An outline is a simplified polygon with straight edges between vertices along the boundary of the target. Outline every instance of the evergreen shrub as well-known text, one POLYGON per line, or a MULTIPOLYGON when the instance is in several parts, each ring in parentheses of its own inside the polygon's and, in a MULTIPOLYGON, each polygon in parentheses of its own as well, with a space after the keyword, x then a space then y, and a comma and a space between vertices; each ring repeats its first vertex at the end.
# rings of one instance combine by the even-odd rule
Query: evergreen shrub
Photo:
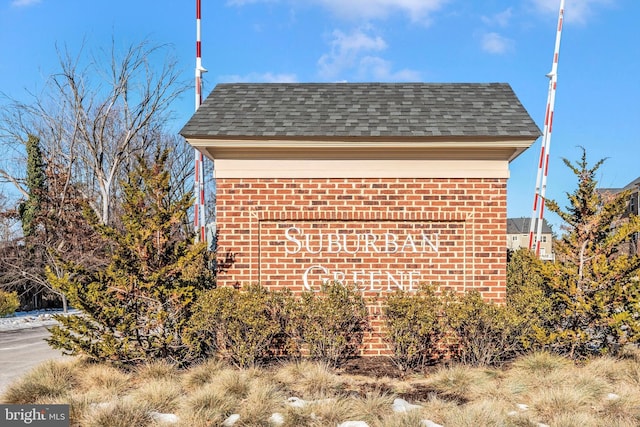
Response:
POLYGON ((199 352, 208 356, 217 355, 242 368, 254 366, 279 356, 304 356, 335 366, 348 358, 358 354, 365 332, 368 328, 366 303, 356 287, 335 282, 324 284, 319 292, 307 291, 295 296, 289 289, 270 291, 259 285, 252 285, 240 290, 229 287, 221 287, 207 291, 199 300, 194 309, 191 325, 192 334, 190 340, 193 348, 199 348, 199 352))
POLYGON ((640 218, 630 209, 631 189, 615 192, 599 190, 596 178, 603 159, 590 166, 587 160, 586 151, 582 147, 582 156, 575 164, 567 159, 562 160, 577 177, 577 188, 571 193, 566 193, 568 204, 563 210, 555 200, 547 200, 547 207, 564 221, 564 234, 554 242, 555 262, 544 264, 545 284, 552 299, 552 311, 557 315, 546 344, 550 350, 574 359, 581 359, 603 354, 616 355, 628 345, 637 345, 640 341, 640 317, 638 308, 640 304, 640 256, 638 252, 637 238, 640 233, 640 218))
POLYGON ((493 302, 484 300, 479 292, 475 290, 464 294, 456 294, 447 305, 445 311, 445 318, 453 333, 454 341, 452 352, 454 360, 468 365, 479 366, 495 365, 514 358, 523 351, 520 336, 522 328, 522 319, 509 305, 499 305, 493 302))
POLYGON ((305 291, 289 313, 291 323, 288 329, 289 336, 310 358, 324 362, 331 366, 336 366, 341 362, 358 354, 365 333, 369 328, 367 317, 368 313, 364 298, 355 285, 349 285, 338 282, 326 282, 319 292, 305 291))
POLYGON ((8 292, 0 289, 0 317, 6 316, 14 314, 19 307, 20 303, 18 296, 16 292, 8 292))
POLYGON ((122 226, 101 224, 87 209, 86 214, 93 227, 110 248, 107 265, 97 268, 73 262, 66 263, 63 275, 55 274, 50 268, 46 273, 52 287, 65 294, 71 304, 81 312, 76 315, 55 315, 58 324, 50 328, 51 336, 47 341, 53 347, 72 355, 84 355, 93 360, 108 361, 118 365, 136 365, 156 359, 181 366, 192 363, 201 357, 186 340, 190 333, 189 327, 194 305, 203 291, 215 286, 213 273, 209 268, 211 257, 204 243, 195 243, 193 235, 184 235, 182 226, 192 202, 192 195, 188 193, 177 199, 173 197, 168 160, 169 151, 157 151, 152 159, 138 158, 138 163, 123 183, 122 226))
POLYGON ((444 299, 436 294, 435 285, 423 285, 416 294, 399 290, 388 296, 383 309, 383 315, 385 323, 385 338, 392 348, 393 353, 392 360, 402 370, 421 368, 426 364, 435 360, 442 351, 439 347, 445 334, 445 325, 442 318, 444 306, 444 299))
POLYGON ((506 301, 507 305, 517 316, 517 323, 521 352, 542 349, 549 336, 552 325, 557 321, 558 315, 552 308, 552 302, 551 295, 546 288, 543 271, 545 262, 540 260, 533 252, 525 247, 511 253, 507 266, 507 296, 506 301))
POLYGON ((418 369, 447 355, 454 361, 473 366, 495 365, 514 358, 537 346, 538 334, 544 335, 543 318, 539 311, 548 305, 548 300, 542 299, 533 301, 531 297, 540 297, 533 285, 520 296, 511 300, 512 304, 503 305, 484 300, 480 293, 474 290, 465 294, 449 292, 438 293, 433 285, 425 285, 416 293, 398 291, 388 296, 383 311, 386 329, 385 336, 393 351, 393 361, 402 370, 418 369))
POLYGON ((192 323, 194 334, 192 340, 202 346, 204 353, 210 355, 216 354, 228 360, 237 367, 244 368, 255 366, 278 351, 284 331, 281 319, 282 308, 281 300, 276 298, 276 293, 270 292, 263 287, 253 284, 244 290, 239 290, 229 287, 220 287, 206 292, 196 305, 192 323))

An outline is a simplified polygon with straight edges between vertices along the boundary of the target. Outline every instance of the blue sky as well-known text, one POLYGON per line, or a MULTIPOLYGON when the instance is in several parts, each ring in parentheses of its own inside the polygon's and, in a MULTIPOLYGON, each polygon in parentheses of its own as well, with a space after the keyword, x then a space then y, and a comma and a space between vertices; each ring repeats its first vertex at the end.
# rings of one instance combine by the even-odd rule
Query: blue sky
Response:
MULTIPOLYGON (((346 81, 509 82, 537 124, 542 128, 552 58, 560 0, 202 0, 202 58, 206 72, 203 93, 208 94, 218 82, 325 82, 346 81)), ((622 187, 640 175, 639 157, 640 91, 640 0, 567 0, 560 58, 547 196, 566 206, 565 192, 575 189, 576 178, 562 163, 561 158, 579 159, 579 146, 584 146, 592 163, 607 156, 598 178, 602 187, 622 187)), ((26 92, 41 89, 47 76, 58 70, 56 44, 77 53, 83 42, 90 48, 109 49, 112 37, 123 47, 147 39, 155 43, 171 43, 186 81, 193 78, 195 62, 195 1, 165 0, 101 1, 57 0, 0 0, 0 92, 24 100, 26 92)), ((508 216, 531 216, 540 139, 511 165, 511 177, 508 183, 508 216)), ((175 103, 175 130, 179 129, 193 113, 193 92, 175 103)), ((547 216, 554 226, 558 218, 547 216)))

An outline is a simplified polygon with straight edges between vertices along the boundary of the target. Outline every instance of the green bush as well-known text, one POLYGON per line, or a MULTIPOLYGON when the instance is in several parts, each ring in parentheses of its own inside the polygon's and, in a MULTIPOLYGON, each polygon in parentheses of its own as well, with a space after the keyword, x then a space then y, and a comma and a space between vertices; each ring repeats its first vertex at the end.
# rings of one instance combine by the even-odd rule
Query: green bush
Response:
POLYGON ((53 347, 71 355, 84 355, 95 361, 108 361, 116 365, 133 366, 146 362, 159 360, 184 366, 200 359, 202 355, 194 352, 185 339, 190 332, 188 328, 194 305, 202 292, 215 286, 214 275, 210 267, 212 255, 203 242, 195 242, 193 234, 185 235, 183 228, 184 220, 192 203, 192 196, 188 193, 177 197, 172 187, 169 151, 157 148, 153 157, 137 157, 137 163, 123 183, 120 221, 107 225, 101 223, 89 208, 85 207, 86 218, 109 250, 106 264, 99 267, 81 262, 69 262, 64 264, 62 273, 47 267, 47 279, 52 287, 66 296, 70 304, 81 312, 76 315, 56 315, 57 324, 50 328, 51 335, 46 341, 53 347))
POLYGON ((490 301, 484 301, 479 291, 472 291, 462 295, 456 295, 446 307, 445 316, 455 338, 455 344, 453 350, 453 359, 459 362, 475 366, 495 365, 514 358, 522 352, 521 334, 523 319, 510 306, 497 304, 490 301))
POLYGON ((239 367, 254 366, 267 359, 280 355, 287 356, 304 354, 333 366, 358 353, 367 325, 367 311, 364 300, 356 288, 336 283, 326 283, 319 293, 309 292, 296 296, 289 290, 271 292, 258 285, 250 286, 244 290, 223 287, 207 291, 196 306, 191 325, 192 332, 190 341, 199 352, 210 355, 217 354, 239 367))
POLYGON ((631 244, 640 231, 640 217, 628 212, 631 189, 614 193, 599 191, 596 178, 600 175, 599 168, 606 159, 600 160, 590 167, 584 147, 581 157, 575 164, 567 159, 562 159, 577 178, 577 186, 573 192, 567 194, 568 204, 563 210, 555 200, 547 200, 547 207, 564 221, 563 235, 554 242, 555 261, 544 265, 545 284, 552 299, 552 310, 557 316, 547 340, 548 349, 576 360, 603 354, 617 355, 626 345, 640 343, 640 317, 637 310, 640 305, 640 290, 638 279, 640 272, 640 257, 631 244))
POLYGON ((367 311, 364 298, 355 286, 345 285, 338 282, 328 282, 323 285, 320 292, 307 291, 302 294, 298 304, 290 310, 291 323, 288 331, 292 339, 313 359, 322 361, 331 366, 335 366, 350 357, 357 355, 363 340, 364 332, 368 330, 367 311))
POLYGON ((241 291, 228 287, 221 287, 206 292, 196 305, 195 313, 192 319, 193 341, 198 343, 206 354, 217 354, 228 360, 233 364, 242 368, 254 366, 273 354, 277 349, 279 340, 283 334, 283 326, 280 315, 282 308, 274 293, 269 292, 263 287, 255 285, 241 291))
POLYGON ((537 258, 533 252, 524 248, 512 253, 507 266, 507 304, 519 318, 519 332, 521 345, 523 350, 541 350, 549 337, 552 325, 558 320, 558 315, 552 308, 552 300, 545 287, 545 280, 543 274, 544 262, 537 258))
POLYGON ((18 296, 16 292, 9 292, 0 290, 0 317, 10 315, 14 313, 20 307, 20 302, 18 296))
POLYGON ((392 359, 400 369, 405 370, 419 368, 437 358, 440 352, 438 347, 442 342, 445 332, 445 328, 442 318, 442 313, 444 305, 443 298, 436 295, 434 286, 425 285, 415 294, 399 290, 388 296, 383 311, 386 329, 385 336, 393 351, 392 359))

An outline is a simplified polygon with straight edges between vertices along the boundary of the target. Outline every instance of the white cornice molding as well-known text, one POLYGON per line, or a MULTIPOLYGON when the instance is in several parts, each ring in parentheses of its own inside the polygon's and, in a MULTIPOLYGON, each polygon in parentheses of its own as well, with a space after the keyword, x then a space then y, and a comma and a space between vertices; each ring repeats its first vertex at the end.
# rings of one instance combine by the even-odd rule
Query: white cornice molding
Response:
POLYGON ((222 159, 216 161, 214 171, 216 179, 264 178, 262 179, 313 178, 505 178, 509 177, 508 161, 494 160, 485 161, 465 160, 311 160, 254 160, 222 159))
POLYGON ((238 139, 188 138, 188 142, 212 160, 227 159, 267 159, 271 158, 292 159, 306 158, 353 159, 389 158, 450 159, 490 159, 511 161, 532 145, 535 140, 527 139, 465 138, 455 139, 433 138, 400 138, 396 140, 363 138, 346 139, 238 139))

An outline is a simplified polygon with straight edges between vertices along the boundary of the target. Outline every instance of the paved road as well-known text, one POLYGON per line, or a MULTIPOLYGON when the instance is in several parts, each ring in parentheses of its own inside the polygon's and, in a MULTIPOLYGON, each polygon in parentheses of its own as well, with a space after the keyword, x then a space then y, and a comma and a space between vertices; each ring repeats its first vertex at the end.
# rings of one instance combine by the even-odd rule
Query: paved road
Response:
POLYGON ((6 389, 7 385, 40 363, 46 360, 59 358, 63 357, 60 351, 51 349, 44 340, 50 335, 45 327, 36 327, 32 328, 22 329, 11 331, 0 331, 0 394, 6 389))

